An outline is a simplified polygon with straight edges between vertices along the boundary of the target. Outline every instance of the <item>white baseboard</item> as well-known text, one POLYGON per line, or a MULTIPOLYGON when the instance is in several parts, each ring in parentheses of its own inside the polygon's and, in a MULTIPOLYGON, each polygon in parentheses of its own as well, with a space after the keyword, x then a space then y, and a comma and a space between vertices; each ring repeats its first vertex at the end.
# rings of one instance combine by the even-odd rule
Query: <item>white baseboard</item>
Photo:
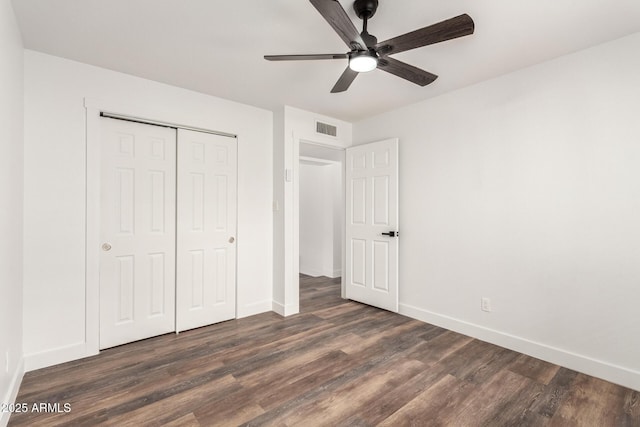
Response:
POLYGON ((282 316, 284 316, 285 310, 284 311, 284 306, 282 303, 276 302, 275 300, 273 301, 272 302, 272 311, 282 316))
POLYGON ((299 304, 293 304, 285 305, 274 300, 272 303, 272 311, 273 311, 282 316, 285 317, 299 313, 299 304))
POLYGON ((332 271, 330 270, 320 270, 311 268, 303 267, 301 264, 300 269, 300 273, 306 275, 313 277, 318 277, 322 276, 326 277, 331 278, 341 277, 341 269, 337 269, 332 271))
POLYGON ((86 343, 82 342, 37 353, 25 354, 25 371, 28 372, 39 369, 91 356, 98 354, 98 352, 89 349, 86 343))
POLYGON ((319 270, 311 268, 306 267, 301 265, 299 268, 299 272, 302 274, 313 277, 318 277, 323 276, 323 272, 319 270))
POLYGON ((270 311, 274 310, 273 309, 272 300, 261 301, 256 303, 248 304, 242 307, 238 307, 238 311, 237 316, 238 319, 270 311))
POLYGON ((399 313, 412 318, 469 336, 555 364, 596 377, 636 390, 640 391, 640 372, 575 353, 481 326, 405 304, 399 304, 399 313))
MULTIPOLYGON (((25 359, 21 358, 17 366, 10 382, 9 387, 5 396, 0 402, 1 403, 6 403, 8 404, 15 403, 19 390, 25 372, 24 367, 24 360, 25 359)), ((0 426, 7 426, 10 418, 11 414, 10 412, 0 412, 0 426)))
MULTIPOLYGON (((92 348, 86 343, 82 342, 40 352, 27 354, 24 356, 24 364, 25 372, 31 371, 75 360, 99 354, 98 348, 92 348)), ((259 302, 246 305, 238 308, 237 318, 242 318, 270 311, 275 311, 273 302, 269 300, 259 302)), ((297 313, 297 306, 291 306, 282 311, 281 315, 286 316, 297 313)))

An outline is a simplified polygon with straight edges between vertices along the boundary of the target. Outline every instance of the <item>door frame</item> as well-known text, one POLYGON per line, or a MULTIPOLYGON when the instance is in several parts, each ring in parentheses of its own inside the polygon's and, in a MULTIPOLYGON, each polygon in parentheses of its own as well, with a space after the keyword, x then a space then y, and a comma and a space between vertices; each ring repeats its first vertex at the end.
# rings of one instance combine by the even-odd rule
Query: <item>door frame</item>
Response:
MULTIPOLYGON (((100 192, 101 144, 101 113, 109 113, 119 116, 140 118, 140 121, 155 124, 173 125, 171 127, 182 127, 234 137, 239 144, 237 135, 191 126, 187 123, 179 125, 164 118, 162 114, 147 107, 136 106, 125 103, 113 102, 97 99, 84 98, 86 142, 85 175, 86 175, 85 212, 85 325, 84 353, 79 357, 85 357, 99 354, 100 315, 99 282, 100 252, 100 192)), ((238 289, 236 280, 235 290, 236 294, 235 311, 237 319, 238 311, 238 289)), ((236 273, 238 268, 238 260, 236 256, 236 273)), ((236 208, 236 225, 238 220, 238 213, 236 208)), ((235 164, 238 171, 238 157, 235 164)))

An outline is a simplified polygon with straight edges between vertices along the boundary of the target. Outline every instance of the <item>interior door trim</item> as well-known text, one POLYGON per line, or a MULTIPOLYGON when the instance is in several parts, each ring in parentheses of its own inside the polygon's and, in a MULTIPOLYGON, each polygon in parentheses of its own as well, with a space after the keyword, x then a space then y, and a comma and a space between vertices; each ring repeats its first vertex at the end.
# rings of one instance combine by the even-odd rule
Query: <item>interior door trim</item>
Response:
MULTIPOLYGON (((140 118, 152 116, 154 112, 147 107, 137 107, 129 105, 85 98, 84 103, 85 111, 86 151, 85 176, 86 180, 85 205, 85 267, 84 277, 85 299, 85 334, 79 342, 56 352, 55 356, 47 356, 33 363, 32 369, 36 369, 54 364, 99 354, 99 254, 101 241, 99 237, 100 215, 100 167, 101 163, 100 148, 101 139, 100 134, 100 124, 101 114, 110 111, 122 111, 129 114, 108 113, 123 118, 139 119, 144 123, 166 125, 170 123, 157 120, 148 120, 140 118)), ((238 136, 208 129, 201 129, 204 132, 233 137, 238 142, 238 136)), ((200 129, 192 127, 184 126, 185 129, 200 129)))

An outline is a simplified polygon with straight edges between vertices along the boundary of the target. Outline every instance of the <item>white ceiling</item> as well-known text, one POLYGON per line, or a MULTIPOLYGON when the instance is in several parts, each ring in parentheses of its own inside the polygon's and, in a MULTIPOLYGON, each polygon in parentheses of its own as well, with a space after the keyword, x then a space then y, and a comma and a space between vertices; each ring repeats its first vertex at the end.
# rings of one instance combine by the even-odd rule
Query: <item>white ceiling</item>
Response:
MULTIPOLYGON (((313 6, 304 0, 12 0, 27 48, 268 109, 274 109, 285 104, 352 122, 507 73, 511 71, 640 31, 640 0, 556 0, 536 1, 514 0, 381 0, 377 14, 369 23, 369 31, 381 41, 467 12, 477 24, 474 35, 398 54, 394 57, 439 75, 439 79, 429 86, 420 87, 379 70, 360 75, 347 92, 339 94, 328 93, 346 66, 346 60, 290 62, 269 62, 262 59, 265 54, 343 53, 349 50, 313 6)), ((351 0, 339 1, 360 29, 362 23, 354 14, 351 0)))

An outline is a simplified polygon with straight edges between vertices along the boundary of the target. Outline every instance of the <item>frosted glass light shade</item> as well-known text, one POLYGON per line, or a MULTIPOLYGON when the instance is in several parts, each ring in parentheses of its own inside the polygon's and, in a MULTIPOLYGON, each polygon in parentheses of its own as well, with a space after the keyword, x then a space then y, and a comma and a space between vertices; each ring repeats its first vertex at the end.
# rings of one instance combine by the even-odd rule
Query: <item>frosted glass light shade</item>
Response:
POLYGON ((360 72, 368 72, 374 70, 377 66, 377 58, 371 55, 367 52, 358 53, 352 55, 349 60, 349 66, 353 71, 360 72))

